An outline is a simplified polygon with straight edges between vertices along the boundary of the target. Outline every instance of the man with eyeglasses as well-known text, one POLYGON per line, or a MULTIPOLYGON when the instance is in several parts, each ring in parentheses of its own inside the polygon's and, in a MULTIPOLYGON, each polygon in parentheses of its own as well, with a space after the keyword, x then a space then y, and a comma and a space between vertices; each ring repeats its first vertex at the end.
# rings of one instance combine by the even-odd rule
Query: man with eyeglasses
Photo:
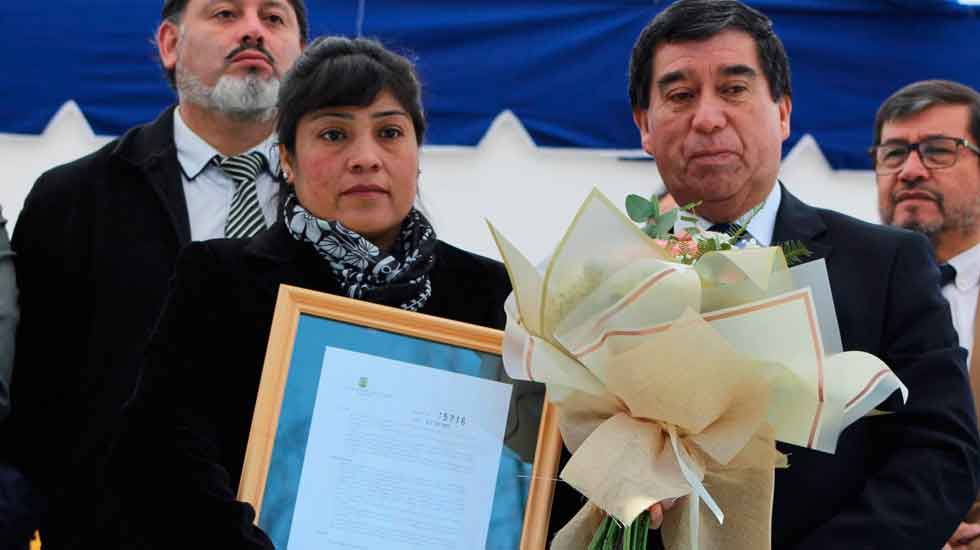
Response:
MULTIPOLYGON (((883 223, 921 232, 931 240, 942 274, 942 292, 948 301, 961 346, 969 352, 970 385, 976 398, 980 386, 980 353, 971 353, 977 339, 978 292, 980 288, 980 147, 980 94, 971 88, 951 81, 931 80, 913 83, 896 92, 883 103, 876 116, 874 142, 871 152, 877 179, 880 215, 883 223)), ((949 542, 948 548, 980 548, 980 498, 949 542)))

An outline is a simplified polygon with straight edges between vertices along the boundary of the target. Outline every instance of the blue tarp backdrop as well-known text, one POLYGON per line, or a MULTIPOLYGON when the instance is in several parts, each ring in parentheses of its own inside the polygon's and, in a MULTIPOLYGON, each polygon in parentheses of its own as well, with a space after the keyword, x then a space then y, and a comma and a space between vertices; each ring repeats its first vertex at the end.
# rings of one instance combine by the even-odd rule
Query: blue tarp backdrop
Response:
MULTIPOLYGON (((626 95, 626 72, 630 49, 641 28, 669 2, 596 0, 308 0, 312 34, 363 34, 416 57, 425 87, 425 104, 430 121, 429 144, 474 145, 502 109, 513 109, 540 146, 629 149, 639 146, 626 95)), ((980 11, 945 0, 762 0, 748 3, 769 14, 790 55, 794 89, 793 132, 787 148, 805 133, 813 133, 835 168, 869 168, 865 152, 870 142, 874 113, 881 101, 903 84, 926 78, 948 78, 980 88, 980 11)), ((64 101, 75 99, 97 133, 114 135, 151 118, 175 99, 156 64, 152 39, 159 17, 160 0, 59 0, 55 2, 4 2, 0 7, 0 20, 5 22, 0 51, 5 66, 0 118, 0 132, 39 133, 64 101)))

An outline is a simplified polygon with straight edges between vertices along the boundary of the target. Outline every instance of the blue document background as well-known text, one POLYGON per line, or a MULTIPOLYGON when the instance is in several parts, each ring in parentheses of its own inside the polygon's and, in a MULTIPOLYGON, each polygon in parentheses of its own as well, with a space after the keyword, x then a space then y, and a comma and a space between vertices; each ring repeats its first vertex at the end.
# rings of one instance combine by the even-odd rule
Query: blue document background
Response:
MULTIPOLYGON (((286 549, 305 454, 324 350, 327 345, 354 351, 494 380, 498 379, 500 360, 499 356, 302 314, 299 320, 290 367, 263 499, 259 525, 269 536, 278 549, 286 549)), ((504 445, 497 480, 486 550, 513 550, 519 546, 524 510, 530 483, 531 465, 523 461, 504 445)))

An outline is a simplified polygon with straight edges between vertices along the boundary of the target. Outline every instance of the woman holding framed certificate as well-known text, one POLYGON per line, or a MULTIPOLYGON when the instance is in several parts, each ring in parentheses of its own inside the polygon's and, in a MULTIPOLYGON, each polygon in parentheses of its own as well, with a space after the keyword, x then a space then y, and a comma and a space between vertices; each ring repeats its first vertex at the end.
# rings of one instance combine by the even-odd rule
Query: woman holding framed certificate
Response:
MULTIPOLYGON (((503 328, 503 303, 511 287, 502 264, 458 249, 438 240, 428 220, 414 205, 417 194, 420 149, 425 127, 418 80, 411 62, 370 40, 327 37, 312 42, 283 82, 279 99, 278 135, 283 188, 282 217, 276 224, 249 240, 221 240, 191 243, 181 255, 166 305, 149 348, 141 386, 131 405, 132 424, 122 443, 120 462, 140 471, 139 481, 131 476, 135 537, 149 547, 269 548, 274 545, 268 534, 253 524, 255 509, 237 498, 253 417, 266 348, 280 284, 299 287, 486 327, 503 328)), ((443 427, 465 425, 467 417, 447 410, 419 420, 443 427)), ((365 375, 357 378, 357 389, 367 392, 381 383, 365 375)), ((352 349, 333 353, 351 360, 352 349)))

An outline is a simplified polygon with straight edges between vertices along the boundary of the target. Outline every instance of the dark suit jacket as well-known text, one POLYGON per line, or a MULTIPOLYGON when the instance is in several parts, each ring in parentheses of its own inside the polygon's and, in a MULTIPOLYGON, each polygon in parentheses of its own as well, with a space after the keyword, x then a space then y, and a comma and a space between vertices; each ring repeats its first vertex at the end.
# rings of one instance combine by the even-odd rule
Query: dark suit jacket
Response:
POLYGON ((17 285, 14 267, 14 255, 11 250, 7 233, 5 226, 6 222, 0 209, 0 424, 4 420, 9 412, 9 382, 14 360, 15 337, 18 318, 17 293, 17 285))
POLYGON ((48 502, 49 512, 41 524, 45 549, 102 547, 104 539, 91 532, 104 523, 95 514, 107 513, 104 524, 112 525, 111 504, 102 501, 104 467, 116 433, 124 401, 132 394, 145 345, 164 300, 179 248, 189 241, 190 231, 173 138, 173 108, 150 124, 130 130, 124 136, 92 154, 44 173, 29 192, 12 238, 20 289, 21 320, 16 344, 16 366, 12 382, 12 415, 0 428, 0 457, 21 469, 48 502))
MULTIPOLYGON (((833 211, 810 207, 783 189, 772 242, 802 241, 814 254, 805 260, 826 259, 844 350, 860 350, 876 355, 886 362, 910 390, 909 402, 903 406, 895 395, 882 406, 895 413, 858 420, 843 432, 833 455, 779 443, 780 451, 789 455, 790 468, 776 471, 772 538, 774 550, 879 549, 940 549, 976 497, 977 473, 980 468, 980 445, 965 367, 965 351, 959 348, 946 302, 939 291, 939 276, 928 241, 920 234, 865 223, 833 211)), ((564 522, 580 505, 580 498, 560 486, 562 502, 557 502, 553 522, 564 522)))
POLYGON ((774 234, 774 243, 801 239, 817 257, 826 259, 844 349, 865 351, 883 359, 910 390, 909 402, 901 406, 895 396, 885 405, 893 414, 861 419, 842 433, 835 456, 780 444, 780 451, 789 454, 790 468, 777 471, 773 528, 774 548, 813 550, 829 548, 922 549, 941 548, 975 498, 980 460, 980 444, 965 365, 966 351, 959 347, 947 304, 940 292, 938 270, 928 241, 920 234, 860 222, 836 212, 809 207, 784 190, 774 234))
MULTIPOLYGON (((215 548, 271 548, 268 538, 251 524, 254 514, 251 506, 235 501, 278 287, 287 284, 337 294, 340 290, 327 263, 307 244, 293 239, 283 223, 279 223, 251 240, 218 240, 190 244, 181 256, 170 296, 148 351, 143 381, 133 404, 131 429, 121 442, 118 457, 144 474, 134 488, 128 506, 143 521, 138 537, 147 548, 180 548, 192 541, 195 546, 215 548)), ((438 242, 435 265, 431 273, 432 294, 421 313, 502 329, 505 319, 502 306, 511 286, 502 264, 438 242)))

